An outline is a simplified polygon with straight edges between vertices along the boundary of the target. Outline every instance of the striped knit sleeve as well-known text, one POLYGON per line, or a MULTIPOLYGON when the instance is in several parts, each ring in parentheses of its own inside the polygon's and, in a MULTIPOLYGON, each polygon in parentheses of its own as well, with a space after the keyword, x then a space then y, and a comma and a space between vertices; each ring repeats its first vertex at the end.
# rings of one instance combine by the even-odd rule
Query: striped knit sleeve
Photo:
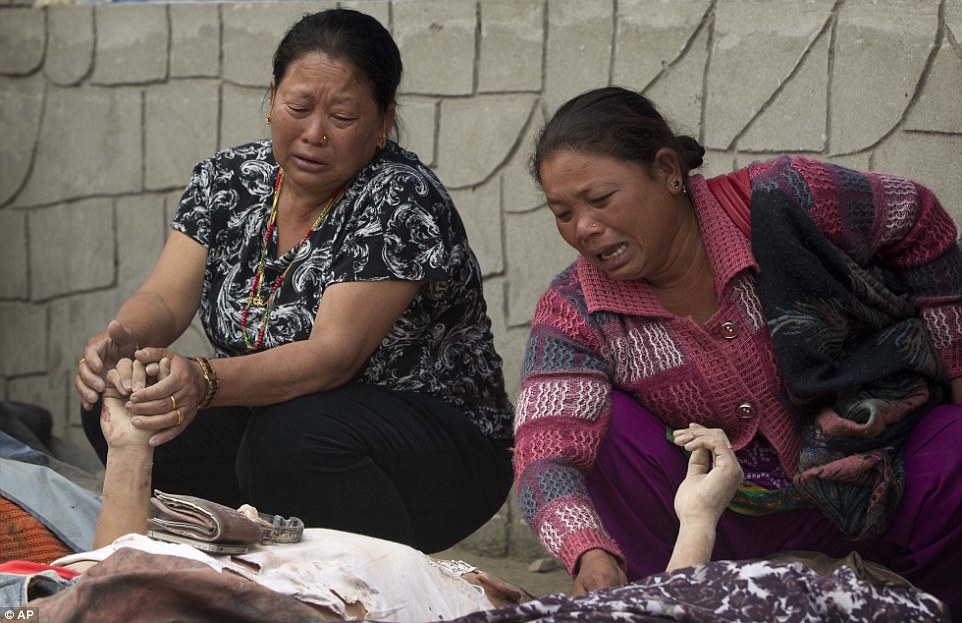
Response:
POLYGON ((606 533, 587 493, 584 474, 592 466, 609 422, 611 393, 605 362, 598 356, 592 333, 578 310, 555 291, 550 289, 540 300, 533 321, 525 358, 521 389, 516 407, 514 464, 519 505, 525 519, 545 548, 562 562, 573 577, 579 556, 589 549, 604 549, 623 561, 624 557, 611 537, 606 533))
POLYGON ((859 264, 864 265, 877 255, 898 274, 929 330, 949 378, 962 377, 962 251, 958 245, 956 225, 930 189, 909 179, 878 172, 865 173, 839 166, 796 157, 791 159, 791 169, 801 176, 810 194, 810 213, 832 242, 844 250, 859 264))

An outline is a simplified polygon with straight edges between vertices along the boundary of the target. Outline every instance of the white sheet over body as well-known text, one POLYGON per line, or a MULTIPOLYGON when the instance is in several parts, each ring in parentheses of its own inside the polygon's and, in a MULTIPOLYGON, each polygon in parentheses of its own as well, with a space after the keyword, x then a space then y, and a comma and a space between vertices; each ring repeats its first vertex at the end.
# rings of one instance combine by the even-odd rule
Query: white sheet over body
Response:
POLYGON ((408 622, 450 619, 493 607, 481 587, 471 584, 422 553, 407 546, 371 537, 324 529, 305 529, 301 543, 255 546, 246 554, 210 555, 187 545, 157 541, 142 535, 130 534, 116 540, 110 545, 91 552, 75 554, 60 559, 53 564, 64 566, 81 561, 101 561, 120 548, 128 547, 159 554, 178 556, 202 562, 219 571, 229 570, 263 586, 307 603, 323 606, 342 616, 353 618, 348 612, 357 612, 356 605, 367 611, 363 618, 382 621, 408 622))

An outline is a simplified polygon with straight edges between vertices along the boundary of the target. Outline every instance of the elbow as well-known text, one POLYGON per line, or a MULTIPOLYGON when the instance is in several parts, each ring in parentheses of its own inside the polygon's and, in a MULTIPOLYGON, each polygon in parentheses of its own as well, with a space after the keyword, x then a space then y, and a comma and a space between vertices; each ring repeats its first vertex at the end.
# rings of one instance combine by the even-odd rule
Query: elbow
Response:
POLYGON ((301 377, 300 382, 294 382, 282 400, 287 400, 314 393, 335 389, 343 386, 354 380, 364 361, 355 363, 332 358, 326 361, 322 371, 311 371, 301 377))
POLYGON ((324 376, 324 387, 321 389, 332 389, 343 386, 355 379, 359 371, 365 363, 366 359, 348 355, 343 355, 339 357, 333 357, 328 360, 329 366, 327 372, 324 376))
POLYGON ((352 381, 355 377, 358 367, 352 368, 344 368, 336 371, 329 376, 324 384, 318 391, 322 390, 333 389, 343 386, 352 381))

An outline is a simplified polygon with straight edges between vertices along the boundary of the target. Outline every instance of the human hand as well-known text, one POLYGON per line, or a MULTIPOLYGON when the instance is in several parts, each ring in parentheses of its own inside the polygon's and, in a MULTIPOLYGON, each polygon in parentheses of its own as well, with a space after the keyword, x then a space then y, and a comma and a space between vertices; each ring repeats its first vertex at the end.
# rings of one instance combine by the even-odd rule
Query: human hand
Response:
POLYGON ((117 369, 110 371, 107 375, 115 380, 104 389, 100 421, 101 429, 109 450, 114 453, 120 452, 148 450, 150 446, 148 442, 153 432, 138 428, 132 424, 132 416, 125 406, 125 393, 117 387, 131 384, 129 378, 125 380, 118 378, 117 370, 131 371, 128 375, 139 379, 132 384, 141 386, 164 379, 169 374, 169 361, 165 359, 157 363, 146 367, 139 362, 124 358, 117 362, 117 369))
POLYGON ((153 446, 160 445, 176 437, 192 422, 204 397, 206 385, 202 372, 196 363, 168 349, 151 347, 136 352, 136 363, 143 366, 146 371, 150 371, 154 365, 162 365, 165 360, 169 363, 165 377, 152 385, 134 388, 136 365, 132 367, 130 381, 132 392, 126 405, 133 417, 133 426, 154 432, 149 442, 153 446))
POLYGON ((83 354, 79 361, 75 385, 81 398, 84 410, 90 410, 106 387, 106 375, 120 359, 133 356, 136 345, 136 339, 130 330, 117 320, 111 320, 106 330, 92 337, 84 347, 83 354))
POLYGON ((571 595, 578 595, 605 588, 622 586, 627 583, 627 578, 618 561, 613 555, 603 549, 590 549, 579 556, 578 571, 572 588, 571 595))
POLYGON ((143 388, 167 377, 170 371, 170 362, 169 358, 163 358, 159 361, 146 364, 136 359, 122 358, 106 374, 107 387, 115 394, 126 397, 132 392, 143 388))
POLYGON ((689 459, 687 475, 676 491, 674 507, 680 522, 710 522, 713 529, 743 479, 743 473, 726 435, 723 430, 709 428, 693 423, 687 428, 674 431, 674 442, 692 453, 689 459))

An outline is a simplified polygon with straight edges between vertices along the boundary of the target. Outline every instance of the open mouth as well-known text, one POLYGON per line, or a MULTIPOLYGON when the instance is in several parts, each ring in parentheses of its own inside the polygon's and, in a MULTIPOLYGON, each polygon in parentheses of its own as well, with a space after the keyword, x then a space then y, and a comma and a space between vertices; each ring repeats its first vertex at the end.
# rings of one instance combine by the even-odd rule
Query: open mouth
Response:
POLYGON ((627 248, 627 244, 623 243, 616 247, 612 250, 598 254, 598 257, 603 261, 607 261, 611 259, 619 256, 626 252, 627 248))
POLYGON ((295 155, 294 158, 304 165, 308 166, 317 167, 324 166, 327 164, 324 162, 319 160, 315 160, 299 155, 295 155))

